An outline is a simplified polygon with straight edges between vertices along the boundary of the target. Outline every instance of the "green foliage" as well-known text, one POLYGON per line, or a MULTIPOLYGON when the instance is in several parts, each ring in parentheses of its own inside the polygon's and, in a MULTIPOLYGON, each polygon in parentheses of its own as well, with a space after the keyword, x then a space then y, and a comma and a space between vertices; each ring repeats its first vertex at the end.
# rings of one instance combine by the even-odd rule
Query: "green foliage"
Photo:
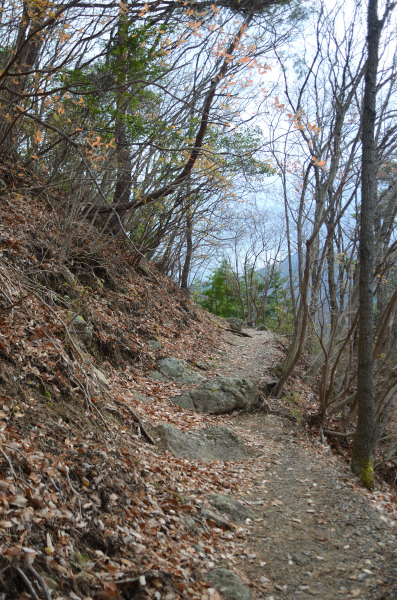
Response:
POLYGON ((161 130, 163 125, 148 117, 158 101, 157 95, 152 91, 146 89, 142 82, 158 77, 164 69, 159 65, 157 46, 157 30, 146 25, 139 27, 129 25, 125 34, 125 43, 123 47, 114 40, 104 48, 105 56, 84 68, 65 71, 58 76, 58 81, 73 91, 73 95, 64 101, 64 106, 73 113, 73 118, 87 129, 94 130, 101 133, 103 139, 111 139, 114 135, 112 124, 116 117, 124 122, 127 133, 132 140, 161 130), (84 94, 79 103, 75 102, 81 89, 84 94), (134 79, 140 82, 135 84, 131 83, 134 79), (120 112, 120 103, 123 108, 120 112), (123 58, 119 60, 122 52, 123 58))
POLYGON ((224 317, 236 315, 234 299, 232 292, 232 274, 229 265, 224 259, 219 266, 213 270, 211 275, 207 281, 202 285, 201 293, 199 292, 198 302, 203 308, 216 315, 224 317))
POLYGON ((265 276, 261 275, 252 265, 246 265, 246 277, 242 276, 237 280, 231 269, 227 260, 223 259, 219 265, 213 270, 209 278, 201 285, 193 286, 193 293, 196 301, 203 308, 216 315, 224 317, 241 316, 241 302, 243 302, 245 314, 251 316, 253 322, 258 325, 264 322, 272 329, 278 328, 283 331, 288 331, 292 322, 291 303, 288 297, 287 277, 282 278, 280 272, 275 271, 268 283, 265 276), (262 297, 267 285, 268 289, 266 301, 263 310, 262 297))
POLYGON ((258 153, 263 144, 263 133, 259 126, 254 127, 247 127, 225 133, 213 128, 208 134, 208 142, 217 152, 223 152, 222 167, 227 169, 231 174, 236 174, 243 171, 245 175, 250 177, 263 176, 269 176, 275 174, 275 169, 267 162, 257 157, 258 153))

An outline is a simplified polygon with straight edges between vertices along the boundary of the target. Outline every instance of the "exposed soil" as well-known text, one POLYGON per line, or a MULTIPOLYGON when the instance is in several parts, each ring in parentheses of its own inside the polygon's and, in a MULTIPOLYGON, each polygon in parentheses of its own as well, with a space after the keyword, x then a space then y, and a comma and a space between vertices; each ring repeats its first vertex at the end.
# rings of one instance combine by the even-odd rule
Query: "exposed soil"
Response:
MULTIPOLYGON (((330 600, 344 595, 369 600, 397 597, 397 557, 395 521, 380 512, 382 508, 375 503, 377 497, 362 489, 345 465, 330 452, 329 448, 315 443, 307 437, 302 427, 293 418, 283 402, 267 398, 268 406, 253 414, 240 414, 232 417, 241 436, 258 451, 259 456, 238 464, 246 470, 247 487, 240 497, 257 512, 258 518, 248 526, 250 532, 246 539, 245 552, 232 561, 234 568, 245 573, 258 598, 309 598, 315 595, 324 600, 330 600)), ((241 338, 226 334, 230 346, 227 359, 220 361, 216 368, 219 374, 249 377, 259 385, 269 379, 269 367, 279 359, 279 341, 273 333, 249 331, 253 339, 241 338)))
POLYGON ((344 462, 307 430, 305 416, 316 409, 314 392, 299 379, 290 378, 282 401, 267 397, 273 367, 279 363, 289 344, 286 337, 249 330, 251 339, 224 332, 224 324, 193 305, 170 280, 147 264, 137 272, 129 262, 128 248, 117 240, 107 240, 94 255, 72 241, 67 261, 62 262, 58 213, 40 202, 17 195, 3 198, 0 244, 0 594, 5 600, 17 598, 90 599, 218 600, 220 596, 205 579, 211 569, 224 566, 232 569, 251 589, 254 599, 308 598, 313 595, 325 600, 343 596, 374 600, 397 599, 395 504, 390 488, 380 481, 374 495, 362 489, 344 462), (186 411, 168 400, 187 386, 152 378, 160 358, 183 358, 208 378, 224 375, 247 377, 259 386, 264 398, 256 412, 217 416, 186 411), (241 435, 250 451, 250 458, 233 462, 203 462, 173 456, 162 444, 155 426, 170 422, 185 432, 225 424, 241 435), (219 527, 204 515, 213 492, 237 497, 258 515, 241 526, 219 527), (81 332, 74 326, 76 313, 88 327, 81 332))

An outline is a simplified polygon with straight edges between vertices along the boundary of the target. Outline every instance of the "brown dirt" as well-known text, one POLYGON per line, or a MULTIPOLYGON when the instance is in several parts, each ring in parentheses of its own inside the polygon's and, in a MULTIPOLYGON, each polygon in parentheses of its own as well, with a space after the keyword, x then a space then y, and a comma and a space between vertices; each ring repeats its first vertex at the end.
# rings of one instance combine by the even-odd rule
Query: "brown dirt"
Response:
POLYGON ((371 600, 383 600, 396 586, 394 510, 387 485, 371 495, 359 486, 346 465, 326 447, 310 437, 303 416, 316 403, 312 391, 295 378, 288 383, 285 400, 264 399, 261 409, 251 414, 201 415, 185 411, 168 400, 182 389, 177 383, 155 381, 150 376, 159 358, 169 356, 207 364, 207 376, 236 375, 252 378, 264 392, 272 378, 271 368, 279 362, 288 344, 284 337, 250 331, 252 338, 241 338, 217 328, 216 319, 199 310, 182 295, 173 282, 157 272, 132 270, 126 246, 114 239, 94 256, 72 242, 66 264, 59 259, 63 232, 56 228, 60 217, 54 209, 15 194, 2 198, 0 241, 0 595, 7 600, 34 598, 20 572, 21 568, 38 598, 44 598, 43 588, 28 564, 31 559, 54 599, 100 599, 213 600, 217 596, 204 579, 210 569, 227 564, 251 587, 254 598, 337 598, 339 594, 371 600), (157 443, 155 425, 171 422, 185 431, 226 423, 243 437, 252 454, 249 459, 227 463, 207 463, 175 457, 158 446, 149 445, 142 437, 130 409, 136 412, 157 443), (209 493, 231 493, 256 511, 256 521, 225 532, 202 519, 201 508, 207 505, 209 493), (71 323, 74 313, 81 314, 93 326, 93 342, 89 350, 71 323), (64 265, 71 269, 77 282, 65 286, 59 270, 64 265), (109 391, 102 389, 93 372, 97 366, 109 380, 109 391), (151 349, 149 340, 161 341, 162 349, 151 349), (192 528, 186 517, 192 518, 198 527, 192 528))
MULTIPOLYGON (((379 503, 380 493, 373 495, 361 488, 344 463, 333 456, 328 447, 309 439, 294 415, 299 417, 298 408, 290 403, 267 398, 266 413, 240 414, 233 417, 236 429, 258 452, 258 456, 240 465, 246 472, 247 486, 240 496, 258 515, 256 522, 246 526, 249 531, 244 552, 232 561, 237 571, 243 572, 256 591, 256 598, 290 599, 318 597, 322 600, 329 600, 345 596, 370 600, 387 598, 393 589, 397 594, 396 523, 390 515, 382 514, 383 510, 379 503)), ((229 347, 228 357, 217 365, 217 371, 221 374, 245 376, 262 385, 269 379, 269 366, 279 361, 281 340, 271 333, 249 332, 253 339, 238 338, 227 333, 227 340, 236 346, 229 347)))

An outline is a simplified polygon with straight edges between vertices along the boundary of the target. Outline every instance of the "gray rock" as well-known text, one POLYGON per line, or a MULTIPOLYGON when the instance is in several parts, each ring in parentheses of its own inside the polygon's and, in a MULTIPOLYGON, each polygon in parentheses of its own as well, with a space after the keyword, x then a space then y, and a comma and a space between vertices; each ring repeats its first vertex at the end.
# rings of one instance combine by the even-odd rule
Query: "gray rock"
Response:
POLYGON ((209 496, 209 500, 212 505, 221 513, 227 514, 235 523, 240 524, 244 523, 247 518, 254 519, 256 515, 253 512, 231 496, 222 494, 214 494, 209 496))
POLYGON ((195 362, 193 363, 195 367, 201 370, 206 371, 209 369, 208 365, 202 362, 195 362))
POLYGON ((242 583, 242 581, 237 577, 233 571, 226 569, 217 569, 212 571, 207 575, 206 579, 212 582, 213 586, 222 593, 223 597, 229 600, 252 600, 252 595, 249 587, 242 583))
POLYGON ((189 517, 188 517, 184 519, 187 527, 192 534, 197 535, 201 532, 200 531, 195 522, 193 518, 189 517))
POLYGON ((151 404, 154 402, 154 398, 142 395, 138 393, 134 392, 133 394, 135 399, 139 401, 141 401, 147 404, 151 404))
POLYGON ((154 379, 161 382, 167 382, 170 380, 158 371, 155 370, 148 374, 149 378, 154 379))
POLYGON ((245 409, 249 410, 257 405, 259 397, 259 392, 252 382, 246 379, 234 378, 219 378, 209 381, 205 381, 195 389, 188 392, 180 396, 175 396, 171 398, 172 402, 188 410, 192 410, 200 413, 219 414, 223 414, 231 411, 235 409, 245 409))
POLYGON ((178 396, 170 397, 170 400, 175 404, 185 409, 185 410, 196 411, 196 408, 194 404, 190 393, 186 393, 178 396))
POLYGON ((204 377, 192 370, 184 360, 173 358, 165 358, 159 362, 159 369, 162 375, 179 383, 196 383, 203 381, 204 377))
POLYGON ((156 340, 149 340, 147 343, 150 348, 159 349, 163 348, 162 347, 162 343, 156 340))
POLYGON ((103 386, 104 388, 109 389, 110 389, 110 385, 105 376, 101 371, 94 367, 94 369, 93 369, 99 384, 103 386))
POLYGON ((228 530, 233 530, 234 528, 228 521, 218 514, 208 509, 203 509, 201 512, 202 516, 208 521, 209 520, 215 522, 216 526, 220 528, 224 528, 228 530))
POLYGON ((83 341, 88 349, 92 346, 93 329, 92 325, 88 324, 85 320, 81 315, 76 314, 72 318, 71 322, 76 332, 83 341))
POLYGON ((255 330, 260 331, 270 331, 268 327, 265 325, 261 325, 255 330))
POLYGON ((243 441, 240 437, 235 434, 233 430, 225 426, 219 427, 214 426, 189 433, 184 433, 175 426, 170 424, 164 424, 157 427, 156 430, 160 436, 165 442, 170 451, 177 456, 193 459, 199 459, 205 462, 216 461, 230 461, 239 460, 247 457, 248 453, 243 441))
POLYGON ((231 317, 226 320, 229 325, 230 328, 238 332, 242 330, 244 323, 242 320, 236 317, 231 317))

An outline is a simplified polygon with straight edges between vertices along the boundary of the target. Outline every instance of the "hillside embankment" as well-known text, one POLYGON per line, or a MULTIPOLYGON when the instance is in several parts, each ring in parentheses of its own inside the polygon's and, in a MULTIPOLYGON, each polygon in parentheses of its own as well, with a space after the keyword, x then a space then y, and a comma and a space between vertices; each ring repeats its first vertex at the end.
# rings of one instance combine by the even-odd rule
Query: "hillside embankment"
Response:
MULTIPOLYGON (((372 600, 395 599, 397 591, 395 507, 390 489, 385 487, 373 495, 365 492, 351 475, 347 466, 325 446, 308 436, 300 405, 264 397, 271 369, 282 357, 284 339, 270 332, 252 332, 247 339, 224 331, 218 320, 195 307, 172 282, 147 263, 134 270, 128 244, 91 233, 84 238, 84 223, 79 235, 63 229, 59 207, 11 190, 1 196, 0 264, 0 590, 4 598, 65 599, 149 598, 169 600, 184 598, 205 600, 265 598, 354 597, 372 600), (261 391, 261 400, 251 411, 239 410, 222 414, 203 414, 178 405, 175 397, 192 392, 199 384, 227 377, 250 379, 261 391), (219 430, 244 447, 243 457, 236 460, 199 460, 171 450, 161 432, 167 427, 201 443, 203 430, 210 434, 213 452, 219 430), (168 358, 176 359, 181 372, 166 372, 163 361, 168 358)), ((300 391, 310 405, 310 390, 300 391)))

